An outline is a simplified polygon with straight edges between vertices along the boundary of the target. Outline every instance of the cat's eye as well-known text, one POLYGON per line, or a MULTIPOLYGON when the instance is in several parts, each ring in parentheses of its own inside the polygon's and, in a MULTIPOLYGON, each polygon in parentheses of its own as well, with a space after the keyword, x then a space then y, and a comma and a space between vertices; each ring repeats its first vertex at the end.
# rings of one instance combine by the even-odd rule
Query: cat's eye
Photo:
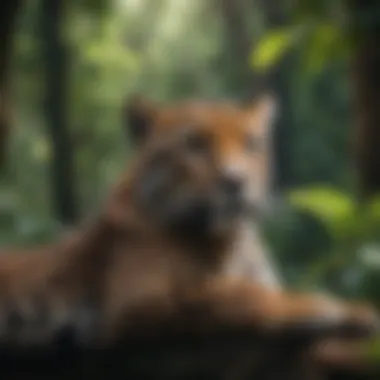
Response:
POLYGON ((206 136, 198 134, 191 134, 187 136, 186 135, 185 146, 186 148, 189 152, 198 154, 207 152, 209 148, 210 142, 208 138, 206 136))
POLYGON ((244 143, 245 149, 249 152, 258 152, 262 150, 263 144, 262 139, 258 138, 260 137, 250 135, 245 138, 244 143))

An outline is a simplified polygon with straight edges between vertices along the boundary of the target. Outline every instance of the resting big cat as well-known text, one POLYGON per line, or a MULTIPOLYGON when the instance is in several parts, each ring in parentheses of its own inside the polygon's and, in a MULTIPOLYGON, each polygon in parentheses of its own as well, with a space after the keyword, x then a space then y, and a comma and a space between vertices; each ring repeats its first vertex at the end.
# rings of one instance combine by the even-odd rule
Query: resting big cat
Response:
MULTIPOLYGON (((275 109, 268 113, 256 114, 264 128, 256 129, 256 150, 249 156, 242 157, 241 153, 230 137, 230 130, 223 127, 231 121, 227 116, 235 113, 235 125, 244 124, 244 116, 239 111, 239 107, 229 102, 219 102, 215 103, 204 101, 174 103, 169 105, 158 105, 149 100, 137 97, 128 101, 125 113, 129 137, 140 150, 148 141, 160 139, 166 134, 171 133, 175 134, 185 125, 193 126, 198 123, 193 121, 194 115, 202 113, 212 121, 209 125, 214 127, 213 133, 202 131, 203 139, 208 139, 209 154, 217 154, 218 163, 230 160, 230 166, 237 168, 244 166, 244 160, 253 160, 251 167, 244 175, 250 177, 248 181, 253 181, 260 190, 260 194, 256 200, 255 208, 258 212, 266 202, 270 183, 271 145, 271 123, 275 115, 275 109), (161 122, 153 122, 158 118, 161 122)), ((227 273, 250 279, 261 284, 268 289, 279 290, 283 287, 259 233, 259 225, 257 215, 248 214, 240 218, 234 243, 230 248, 229 259, 225 269, 227 273)), ((360 341, 345 341, 340 342, 330 341, 321 343, 321 347, 317 351, 317 361, 332 367, 336 366, 344 368, 357 369, 362 366, 368 365, 360 341)), ((198 160, 195 164, 202 165, 202 161, 198 160)))
POLYGON ((186 103, 175 113, 170 110, 152 112, 140 126, 145 129, 154 124, 161 133, 142 146, 131 165, 112 192, 99 215, 67 240, 48 248, 22 254, 5 252, 0 261, 0 293, 2 325, 1 339, 9 344, 24 345, 50 342, 63 329, 71 328, 75 338, 82 344, 107 343, 120 339, 156 335, 175 336, 180 333, 205 334, 221 330, 241 330, 272 334, 297 329, 318 329, 323 332, 346 327, 377 329, 378 317, 370 307, 351 304, 314 294, 291 293, 266 287, 259 283, 232 276, 226 269, 231 259, 231 248, 238 242, 240 221, 249 213, 256 212, 266 192, 267 170, 265 150, 267 131, 272 115, 272 100, 267 96, 253 104, 243 108, 186 103))

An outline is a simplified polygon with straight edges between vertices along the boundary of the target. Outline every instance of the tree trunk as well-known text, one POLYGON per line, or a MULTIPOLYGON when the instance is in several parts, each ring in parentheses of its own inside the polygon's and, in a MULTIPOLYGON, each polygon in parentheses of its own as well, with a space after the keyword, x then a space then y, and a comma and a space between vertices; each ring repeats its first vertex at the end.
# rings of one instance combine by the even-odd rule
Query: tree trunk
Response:
POLYGON ((45 112, 48 131, 51 141, 52 150, 51 179, 52 193, 54 208, 58 218, 64 225, 73 224, 77 219, 78 215, 77 210, 75 185, 73 144, 71 143, 68 128, 68 111, 67 107, 68 85, 68 51, 61 34, 62 25, 64 17, 64 0, 43 0, 41 6, 41 27, 43 51, 43 57, 45 65, 46 90, 45 97, 45 112))
MULTIPOLYGON (((280 190, 284 190, 293 184, 293 177, 289 152, 290 148, 292 121, 292 108, 290 90, 291 71, 293 58, 292 54, 288 54, 268 76, 267 80, 270 88, 272 89, 278 98, 279 103, 280 115, 274 129, 274 153, 275 157, 274 168, 274 172, 275 187, 280 190)), ((288 24, 288 8, 286 0, 280 3, 276 0, 261 0, 260 4, 264 12, 268 29, 274 29, 283 27, 288 24)))
POLYGON ((12 44, 13 28, 16 15, 21 3, 21 0, 6 0, 1 7, 0 26, 0 170, 4 169, 6 162, 6 153, 8 145, 10 126, 10 121, 9 98, 8 90, 9 68, 12 44))
POLYGON ((359 192, 362 199, 368 199, 380 191, 380 67, 380 2, 376 0, 348 0, 353 25, 351 29, 354 42, 353 69, 353 90, 355 113, 354 145, 359 192))
POLYGON ((249 34, 247 27, 244 22, 243 16, 247 3, 243 0, 215 0, 214 4, 216 12, 218 12, 223 21, 224 26, 223 28, 224 34, 223 38, 226 44, 225 53, 221 58, 221 62, 224 72, 221 74, 226 78, 227 77, 229 84, 229 90, 244 99, 249 100, 258 92, 260 86, 259 79, 254 72, 249 66, 249 56, 252 49, 253 39, 249 34))

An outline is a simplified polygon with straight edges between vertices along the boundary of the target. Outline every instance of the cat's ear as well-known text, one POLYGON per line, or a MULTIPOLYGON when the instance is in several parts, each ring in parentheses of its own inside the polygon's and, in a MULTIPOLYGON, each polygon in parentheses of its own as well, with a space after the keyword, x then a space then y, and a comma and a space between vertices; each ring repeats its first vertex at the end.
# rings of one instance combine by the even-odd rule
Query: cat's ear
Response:
POLYGON ((153 120, 156 110, 155 104, 153 102, 138 95, 134 95, 128 99, 125 106, 124 111, 127 133, 134 144, 139 144, 143 143, 149 134, 153 123, 153 120))
POLYGON ((266 135, 271 133, 273 124, 274 124, 278 116, 278 102, 276 98, 273 94, 264 94, 257 99, 248 107, 247 112, 248 112, 249 124, 255 131, 266 135))

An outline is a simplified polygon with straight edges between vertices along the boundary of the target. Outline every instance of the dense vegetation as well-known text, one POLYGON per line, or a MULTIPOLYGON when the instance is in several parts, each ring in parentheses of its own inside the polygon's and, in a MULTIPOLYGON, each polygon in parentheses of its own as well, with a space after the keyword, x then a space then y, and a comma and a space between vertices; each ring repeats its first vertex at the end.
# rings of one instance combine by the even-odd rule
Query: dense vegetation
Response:
POLYGON ((11 72, 11 100, 13 119, 6 169, 2 175, 0 193, 0 245, 30 245, 53 240, 68 226, 76 224, 85 216, 94 212, 132 151, 123 123, 123 104, 129 94, 138 92, 159 100, 170 100, 188 97, 215 97, 245 99, 251 96, 264 84, 273 87, 281 100, 281 116, 275 132, 277 178, 274 217, 268 217, 268 238, 289 284, 300 287, 324 287, 345 295, 380 300, 380 256, 378 246, 380 226, 380 205, 375 201, 364 205, 356 201, 358 180, 353 169, 353 154, 350 147, 355 121, 351 99, 353 91, 349 71, 351 59, 356 53, 358 39, 350 22, 357 13, 355 2, 317 1, 279 2, 274 1, 180 0, 57 1, 41 0, 22 4, 15 22, 11 72))

